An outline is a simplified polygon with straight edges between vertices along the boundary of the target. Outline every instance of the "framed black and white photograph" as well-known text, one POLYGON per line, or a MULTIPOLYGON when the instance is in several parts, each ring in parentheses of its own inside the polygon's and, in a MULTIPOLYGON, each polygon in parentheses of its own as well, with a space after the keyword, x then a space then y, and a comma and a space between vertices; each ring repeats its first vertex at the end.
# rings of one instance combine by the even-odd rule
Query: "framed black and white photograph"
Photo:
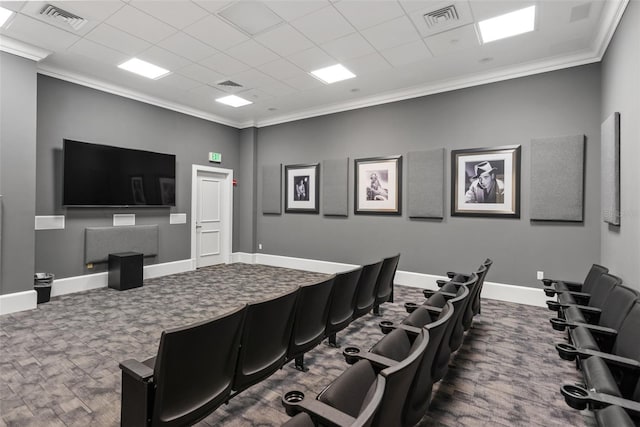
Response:
POLYGON ((401 215, 402 156, 392 156, 390 157, 382 157, 358 159, 354 160, 355 178, 355 195, 354 199, 355 205, 354 214, 401 215))
POLYGON ((142 176, 132 176, 131 179, 131 187, 134 204, 138 204, 142 205, 146 204, 146 199, 144 191, 144 184, 142 176))
POLYGON ((285 165, 285 191, 286 197, 285 208, 285 212, 290 213, 319 213, 319 164, 308 164, 306 165, 285 165))
POLYGON ((505 146, 503 147, 453 150, 451 154, 452 161, 451 168, 452 174, 451 193, 451 216, 458 216, 497 217, 520 218, 520 146, 505 146))

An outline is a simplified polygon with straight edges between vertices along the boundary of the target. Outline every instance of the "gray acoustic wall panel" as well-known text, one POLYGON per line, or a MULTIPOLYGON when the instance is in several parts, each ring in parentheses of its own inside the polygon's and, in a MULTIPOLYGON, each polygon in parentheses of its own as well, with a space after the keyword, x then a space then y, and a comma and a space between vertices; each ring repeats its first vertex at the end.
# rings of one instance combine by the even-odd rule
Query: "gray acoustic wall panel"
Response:
POLYGON ((276 165, 267 165, 263 166, 262 195, 262 212, 265 214, 281 214, 281 202, 282 180, 282 164, 276 165))
POLYGON ((333 216, 348 216, 348 170, 349 158, 341 159, 324 160, 322 163, 322 210, 324 215, 333 216))
POLYGON ((140 226, 97 227, 87 227, 85 233, 85 263, 94 263, 107 262, 110 253, 128 252, 129 251, 142 253, 145 256, 155 256, 158 254, 159 240, 158 236, 159 232, 159 225, 144 225, 140 226))
POLYGON ((601 188, 603 221, 615 225, 620 225, 620 145, 619 132, 620 114, 617 112, 608 117, 602 124, 601 129, 601 188))
POLYGON ((530 219, 548 221, 583 221, 584 163, 584 135, 569 136, 535 139, 531 140, 530 219))
POLYGON ((407 184, 408 216, 411 218, 444 218, 444 184, 445 152, 444 148, 434 149, 434 150, 410 152, 407 155, 407 184))

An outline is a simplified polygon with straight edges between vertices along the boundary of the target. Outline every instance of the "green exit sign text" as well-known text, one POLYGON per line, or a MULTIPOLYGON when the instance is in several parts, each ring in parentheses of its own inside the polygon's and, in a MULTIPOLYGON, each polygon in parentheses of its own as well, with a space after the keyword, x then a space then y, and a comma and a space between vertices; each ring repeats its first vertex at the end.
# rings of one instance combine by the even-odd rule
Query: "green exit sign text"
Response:
POLYGON ((220 163, 222 160, 222 155, 221 153, 211 152, 209 154, 209 161, 212 162, 220 163))

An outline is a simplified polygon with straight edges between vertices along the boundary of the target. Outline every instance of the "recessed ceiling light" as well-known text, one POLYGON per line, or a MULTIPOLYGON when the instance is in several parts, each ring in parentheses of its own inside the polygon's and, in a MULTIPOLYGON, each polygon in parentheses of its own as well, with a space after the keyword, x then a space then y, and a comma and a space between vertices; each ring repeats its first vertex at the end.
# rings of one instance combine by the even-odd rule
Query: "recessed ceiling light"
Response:
POLYGON ((158 79, 170 73, 170 71, 147 62, 136 58, 133 58, 117 66, 120 68, 143 76, 152 79, 158 79))
POLYGON ((247 105, 252 104, 252 102, 238 96, 234 95, 230 95, 228 96, 216 99, 215 101, 223 104, 231 106, 235 108, 247 105))
POLYGON ((0 27, 2 27, 8 20, 13 14, 14 12, 5 8, 1 7, 0 8, 0 27))
POLYGON ((535 30, 535 5, 482 21, 478 23, 483 44, 493 41, 521 34, 535 30))
POLYGON ((325 83, 329 84, 340 81, 350 79, 357 76, 340 64, 335 65, 316 70, 311 72, 312 75, 325 83))

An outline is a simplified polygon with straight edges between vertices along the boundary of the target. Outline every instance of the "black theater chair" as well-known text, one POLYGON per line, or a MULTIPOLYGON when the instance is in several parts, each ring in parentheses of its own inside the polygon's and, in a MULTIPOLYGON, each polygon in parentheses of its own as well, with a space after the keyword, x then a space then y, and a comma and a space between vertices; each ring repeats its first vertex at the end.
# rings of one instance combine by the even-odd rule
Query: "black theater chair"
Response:
POLYGON ((120 365, 122 372, 122 392, 121 423, 122 427, 133 426, 180 426, 193 424, 204 418, 230 398, 233 378, 236 366, 240 340, 247 310, 245 306, 216 318, 189 326, 164 331, 161 336, 157 356, 142 362, 132 359, 124 361, 120 365))
POLYGON ((325 333, 329 311, 332 291, 335 277, 333 276, 328 279, 321 282, 300 287, 291 337, 287 354, 287 361, 295 360, 295 366, 297 370, 305 371, 304 362, 304 354, 318 345, 325 337, 325 333))
MULTIPOLYGON (((475 315, 474 306, 474 302, 479 298, 481 283, 484 279, 487 269, 483 264, 477 272, 467 277, 467 281, 459 283, 452 280, 444 284, 443 285, 440 290, 445 292, 448 290, 453 291, 452 286, 457 288, 459 286, 467 286, 470 292, 469 301, 466 306, 465 311, 462 315, 463 316, 462 323, 464 331, 467 331, 471 326, 475 315), (476 275, 474 281, 474 274, 476 275)), ((427 298, 433 297, 432 296, 439 291, 423 290, 423 294, 427 298)), ((450 291, 448 296, 453 296, 450 291)), ((457 290, 452 293, 458 292, 457 290)))
POLYGON ((244 330, 242 336, 238 362, 232 386, 233 390, 232 397, 268 377, 284 365, 292 332, 295 313, 295 306, 299 291, 298 287, 286 293, 263 301, 248 304, 244 330))
POLYGON ((605 305, 608 298, 614 288, 623 281, 618 277, 605 273, 598 278, 596 283, 593 288, 589 298, 585 301, 581 301, 577 304, 568 303, 560 301, 565 294, 559 294, 559 301, 546 301, 547 305, 550 310, 558 312, 558 319, 565 319, 569 322, 577 321, 581 322, 586 320, 592 323, 597 322, 601 314, 602 309, 605 305))
POLYGON ((627 412, 619 406, 611 405, 602 409, 595 411, 595 417, 599 427, 637 427, 639 422, 634 422, 627 412))
POLYGON ((567 327, 569 334, 569 340, 575 347, 610 352, 618 331, 638 297, 638 292, 621 285, 617 285, 611 291, 595 323, 588 323, 576 305, 568 308, 565 319, 554 319, 552 325, 557 331, 567 327), (575 311, 568 311, 574 309, 575 311))
POLYGON ((380 316, 380 305, 385 302, 393 302, 394 279, 400 257, 400 253, 396 255, 383 259, 382 266, 377 279, 373 311, 375 315, 380 316))
MULTIPOLYGON (((400 426, 406 396, 419 365, 422 360, 429 341, 427 331, 422 331, 414 339, 407 356, 398 363, 394 360, 378 356, 381 363, 377 363, 366 359, 360 360, 350 367, 318 395, 316 400, 305 398, 303 393, 295 391, 285 393, 282 398, 283 406, 287 409, 287 413, 291 415, 301 411, 307 413, 321 425, 354 425, 354 419, 358 417, 370 401, 371 396, 380 389, 379 378, 384 378, 384 391, 379 408, 373 419, 372 426, 400 426)), ((405 340, 408 336, 403 331, 401 331, 405 340)), ((395 338, 404 339, 398 334, 395 338)))
POLYGON ((355 269, 337 274, 334 281, 333 291, 331 297, 329 311, 325 333, 328 338, 328 344, 334 347, 338 347, 336 338, 337 332, 339 332, 348 326, 352 320, 355 307, 355 299, 357 287, 362 270, 362 266, 355 269))
MULTIPOLYGON (((568 304, 595 305, 589 302, 593 295, 598 293, 602 294, 605 290, 599 289, 599 285, 603 282, 601 280, 603 275, 606 274, 603 267, 597 266, 596 268, 592 268, 589 279, 581 289, 581 291, 575 291, 571 290, 567 291, 544 290, 547 296, 557 295, 556 302, 561 305, 568 304)), ((550 310, 558 310, 557 306, 554 301, 549 301, 547 304, 550 310)), ((597 295, 594 300, 598 299, 597 295)))
POLYGON ((373 308, 376 296, 376 285, 378 277, 382 267, 383 261, 381 261, 363 266, 361 274, 358 283, 356 293, 355 306, 353 316, 353 320, 363 316, 370 312, 373 308))
POLYGON ((585 282, 579 282, 555 279, 542 279, 545 294, 550 297, 557 293, 568 292, 568 291, 573 292, 590 293, 590 289, 598 278, 601 275, 609 272, 608 268, 602 266, 597 264, 593 264, 588 273, 584 281, 585 282))
MULTIPOLYGON (((640 301, 636 300, 631 309, 623 321, 610 353, 590 349, 580 348, 564 343, 555 346, 563 359, 570 360, 578 359, 583 375, 585 386, 573 385, 563 385, 561 390, 568 404, 577 409, 583 409, 589 407, 593 410, 598 409, 611 405, 619 406, 628 412, 638 423, 640 414, 640 340, 638 340, 638 330, 640 330, 640 301)), ((600 416, 604 419, 608 412, 600 416)), ((609 410, 613 412, 618 410, 609 410)))
MULTIPOLYGON (((472 305, 474 316, 481 313, 481 295, 484 281, 489 270, 493 263, 491 259, 487 258, 480 266, 476 272, 479 278, 478 283, 478 288, 470 304, 472 305)), ((450 281, 457 282, 459 283, 468 281, 471 273, 446 272, 450 280, 437 280, 436 282, 440 288, 450 281)), ((425 290, 425 297, 429 297, 431 295, 427 295, 428 290, 425 290)), ((469 328, 465 328, 466 331, 469 328)))

